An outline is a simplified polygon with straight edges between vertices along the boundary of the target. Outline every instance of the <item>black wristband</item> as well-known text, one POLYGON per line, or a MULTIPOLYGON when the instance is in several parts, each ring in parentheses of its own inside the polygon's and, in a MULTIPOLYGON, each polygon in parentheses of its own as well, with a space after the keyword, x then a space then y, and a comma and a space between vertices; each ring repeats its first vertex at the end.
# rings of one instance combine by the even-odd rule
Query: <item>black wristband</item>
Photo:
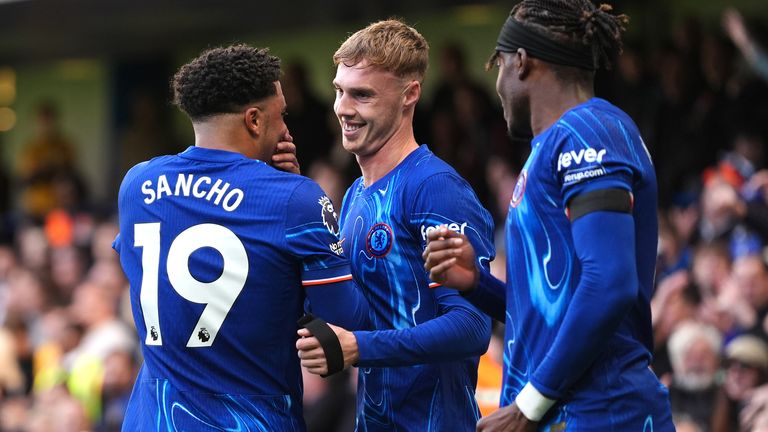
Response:
POLYGON ((344 368, 343 352, 338 338, 335 333, 325 321, 310 314, 307 314, 298 320, 297 324, 301 327, 309 330, 313 336, 317 338, 325 354, 326 358, 328 371, 327 374, 320 376, 326 377, 342 371, 344 368))

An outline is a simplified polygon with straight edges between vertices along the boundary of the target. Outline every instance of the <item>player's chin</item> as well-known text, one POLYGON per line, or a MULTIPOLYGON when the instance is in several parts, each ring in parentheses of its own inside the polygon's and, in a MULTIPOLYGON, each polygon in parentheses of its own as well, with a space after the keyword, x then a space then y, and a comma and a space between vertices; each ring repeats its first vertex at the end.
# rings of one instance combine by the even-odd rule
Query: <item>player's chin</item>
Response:
POLYGON ((343 148, 349 153, 353 154, 357 156, 361 155, 362 151, 362 147, 358 144, 360 143, 344 141, 342 143, 343 148))

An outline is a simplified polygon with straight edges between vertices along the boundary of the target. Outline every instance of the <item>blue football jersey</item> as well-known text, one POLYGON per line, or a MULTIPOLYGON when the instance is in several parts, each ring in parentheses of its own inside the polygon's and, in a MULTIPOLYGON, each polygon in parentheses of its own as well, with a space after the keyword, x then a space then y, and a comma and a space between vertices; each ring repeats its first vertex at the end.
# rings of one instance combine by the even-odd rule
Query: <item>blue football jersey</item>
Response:
POLYGON ((348 264, 338 239, 338 225, 332 205, 318 185, 305 177, 281 172, 264 163, 233 152, 192 147, 177 155, 159 157, 133 167, 124 178, 119 193, 120 233, 114 243, 130 285, 131 303, 144 361, 131 398, 123 431, 205 431, 212 430, 265 431, 304 431, 301 406, 301 373, 295 345, 298 318, 302 315, 306 297, 319 287, 352 285, 348 264))
POLYGON ((421 255, 426 245, 426 234, 444 223, 450 229, 467 235, 477 252, 479 265, 486 267, 495 255, 492 239, 493 223, 490 215, 481 205, 469 185, 449 166, 423 145, 411 153, 396 167, 381 179, 365 188, 361 177, 346 192, 340 216, 342 238, 355 280, 368 299, 374 332, 356 332, 360 356, 359 371, 357 431, 453 431, 474 430, 479 414, 474 396, 479 355, 486 350, 490 334, 490 320, 454 290, 431 284, 421 255))
MULTIPOLYGON (((649 302, 652 295, 657 241, 657 198, 655 172, 650 157, 635 125, 627 115, 605 100, 594 98, 569 110, 549 128, 533 138, 531 153, 519 177, 510 205, 506 223, 507 271, 506 341, 504 355, 504 378, 501 406, 510 405, 527 382, 547 380, 539 366, 558 357, 560 344, 580 344, 584 342, 566 337, 556 339, 581 278, 581 265, 574 248, 571 223, 565 209, 571 198, 598 189, 617 188, 629 191, 633 198, 636 274, 627 274, 626 278, 639 286, 637 302, 625 315, 619 327, 604 343, 608 346, 563 395, 557 395, 558 404, 550 410, 541 428, 548 424, 568 430, 621 430, 622 417, 650 419, 658 412, 663 419, 667 393, 648 368, 653 343, 649 302)), ((569 359, 557 359, 558 373, 569 374, 569 359)), ((599 299, 592 299, 594 308, 600 308, 599 299)))

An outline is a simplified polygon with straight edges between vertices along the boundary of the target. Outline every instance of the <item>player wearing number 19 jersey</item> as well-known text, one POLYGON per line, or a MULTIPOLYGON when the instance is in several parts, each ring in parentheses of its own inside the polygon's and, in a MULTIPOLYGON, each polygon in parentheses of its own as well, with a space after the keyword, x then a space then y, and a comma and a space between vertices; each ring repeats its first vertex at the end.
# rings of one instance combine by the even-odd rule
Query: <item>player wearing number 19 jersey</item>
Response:
POLYGON ((280 172, 262 162, 251 160, 237 153, 193 147, 178 155, 157 158, 133 168, 124 179, 120 194, 120 234, 116 247, 130 284, 137 330, 142 344, 145 363, 138 378, 126 423, 139 426, 132 430, 191 430, 301 430, 301 375, 294 345, 297 322, 307 295, 314 312, 332 322, 356 327, 361 318, 360 311, 345 309, 354 299, 349 267, 337 236, 338 228, 330 201, 316 184, 304 177, 280 172), (343 292, 350 295, 343 303, 343 292))
POLYGON ((177 93, 194 98, 214 114, 201 116, 195 103, 183 100, 180 104, 194 121, 197 145, 177 155, 159 157, 135 166, 125 175, 119 194, 120 233, 114 244, 130 284, 131 303, 144 358, 126 414, 123 431, 303 431, 301 373, 295 346, 297 322, 305 307, 332 323, 359 328, 367 319, 367 305, 352 282, 349 267, 338 238, 338 226, 332 204, 317 184, 303 176, 278 171, 267 163, 279 140, 290 139, 280 114, 286 107, 278 81, 278 60, 246 45, 208 51, 177 73, 177 93), (241 95, 263 86, 268 93, 234 105, 206 105, 220 95, 241 95), (196 93, 209 83, 233 87, 210 92, 196 93), (263 81, 254 83, 265 66, 271 69, 263 81), (222 80, 204 80, 214 74, 222 80), (187 81, 199 84, 185 87, 187 81))

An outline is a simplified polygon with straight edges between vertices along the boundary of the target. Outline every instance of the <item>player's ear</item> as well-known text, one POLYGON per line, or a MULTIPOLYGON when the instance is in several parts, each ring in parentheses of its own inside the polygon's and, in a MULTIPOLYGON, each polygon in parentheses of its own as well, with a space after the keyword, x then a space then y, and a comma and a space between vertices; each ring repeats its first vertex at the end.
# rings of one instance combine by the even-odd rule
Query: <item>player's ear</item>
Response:
POLYGON ((246 127, 251 134, 256 136, 260 134, 263 128, 264 118, 264 114, 258 107, 254 106, 249 108, 244 111, 243 118, 244 123, 246 127))
POLYGON ((518 48, 515 54, 513 61, 518 75, 518 79, 522 80, 525 79, 530 71, 531 66, 530 59, 527 54, 527 51, 523 48, 518 48))
POLYGON ((419 81, 415 80, 409 82, 406 88, 403 93, 404 99, 404 106, 410 106, 415 105, 418 101, 420 97, 421 93, 421 85, 419 81))

